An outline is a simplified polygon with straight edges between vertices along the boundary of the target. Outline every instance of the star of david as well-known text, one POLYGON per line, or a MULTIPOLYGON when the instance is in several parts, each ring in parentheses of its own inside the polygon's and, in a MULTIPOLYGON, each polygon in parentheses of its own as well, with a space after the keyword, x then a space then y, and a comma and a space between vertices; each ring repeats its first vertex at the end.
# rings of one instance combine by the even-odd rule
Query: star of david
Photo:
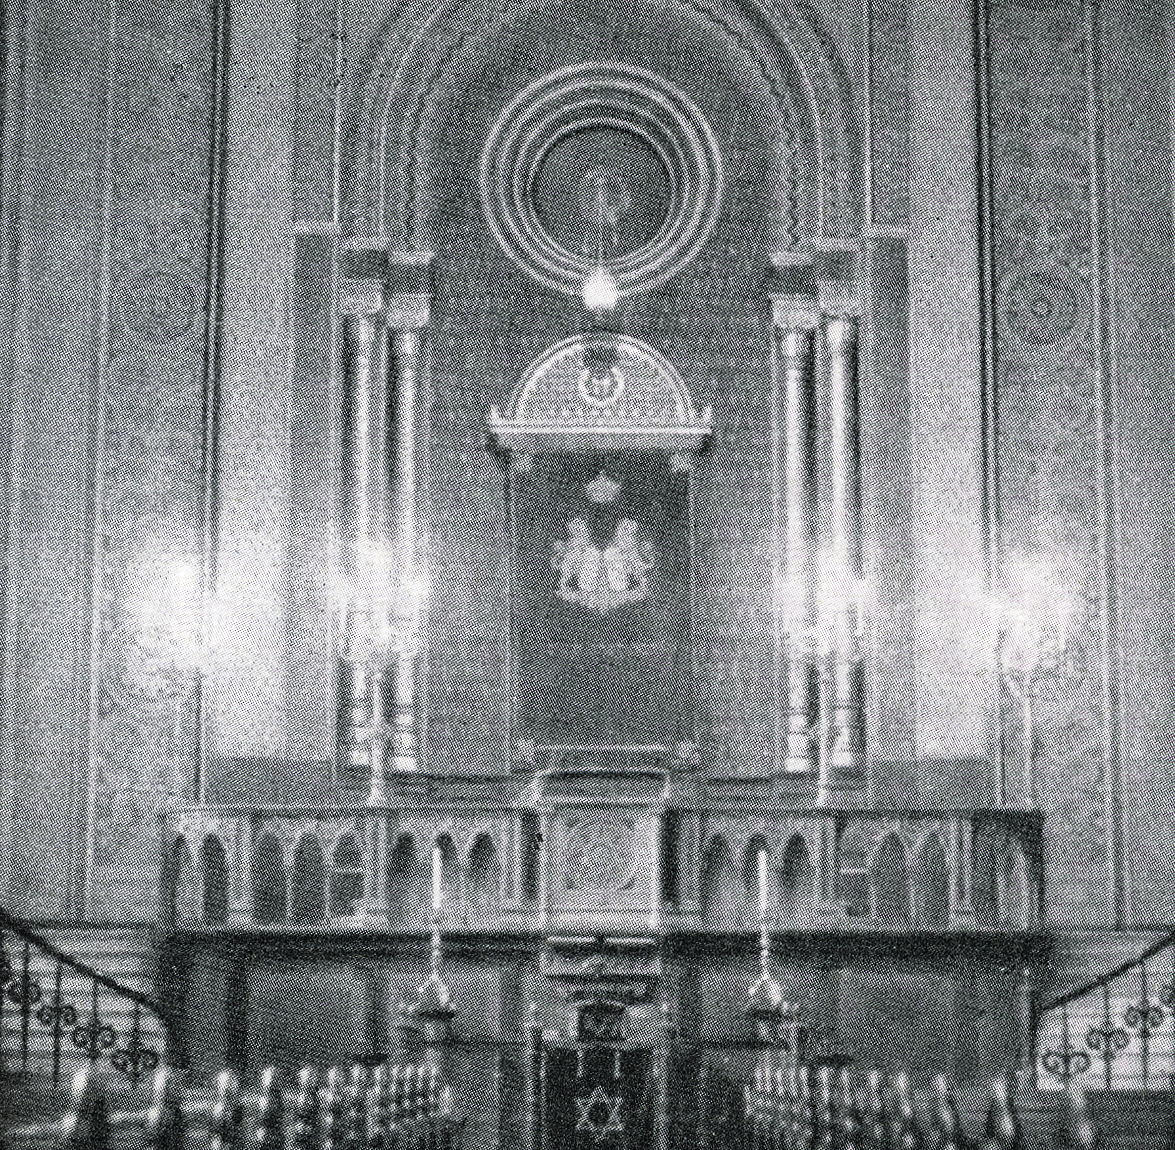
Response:
POLYGON ((588 1096, 575 1098, 577 1113, 576 1132, 583 1131, 589 1133, 595 1142, 599 1143, 612 1134, 624 1134, 624 1129, 620 1114, 622 1095, 610 1095, 600 1086, 596 1086, 588 1096))

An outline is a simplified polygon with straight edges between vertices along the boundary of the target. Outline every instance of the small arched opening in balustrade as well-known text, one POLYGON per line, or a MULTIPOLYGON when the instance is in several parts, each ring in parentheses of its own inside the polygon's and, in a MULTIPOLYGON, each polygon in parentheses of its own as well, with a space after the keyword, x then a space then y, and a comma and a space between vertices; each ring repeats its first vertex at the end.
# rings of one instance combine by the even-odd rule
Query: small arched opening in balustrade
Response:
POLYGON ((875 923, 884 929, 894 928, 908 925, 911 920, 911 895, 908 863, 905 848, 896 834, 889 834, 881 842, 875 853, 870 871, 873 900, 873 915, 875 923))
POLYGON ((441 872, 442 914, 453 914, 462 904, 461 878, 458 854, 452 837, 447 833, 442 833, 435 839, 435 845, 440 849, 441 863, 441 872))
POLYGON ((336 841, 331 860, 330 891, 330 916, 335 919, 354 917, 361 909, 365 891, 365 872, 363 855, 356 837, 350 833, 345 833, 336 841))
POLYGON ((263 925, 283 922, 287 917, 288 895, 287 873, 283 849, 280 841, 273 833, 265 832, 260 835, 255 843, 252 864, 253 896, 253 917, 256 922, 263 925))
POLYGON ((744 906, 749 917, 758 923, 759 913, 759 877, 760 855, 764 857, 768 875, 771 869, 771 853, 765 838, 761 835, 754 835, 747 843, 744 853, 742 874, 744 906))
POLYGON ((201 846, 201 867, 203 878, 203 921, 209 925, 224 925, 228 916, 228 869, 225 849, 218 836, 207 834, 201 846))
POLYGON ((989 834, 975 834, 971 849, 972 885, 972 904, 978 926, 997 927, 999 919, 999 902, 998 885, 999 855, 989 834))
POLYGON ((797 927, 810 925, 815 905, 815 869, 812 864, 807 843, 803 835, 795 833, 788 842, 778 873, 780 920, 783 925, 797 927))
POLYGON ((500 907, 500 888, 502 873, 497 849, 491 835, 483 832, 475 841, 469 855, 467 886, 468 909, 472 918, 485 918, 494 914, 500 907))
POLYGON ((731 927, 737 925, 740 899, 734 858, 727 842, 721 835, 714 835, 708 845, 703 862, 700 887, 703 912, 711 925, 731 927))
POLYGON ((304 925, 322 922, 326 916, 326 880, 324 855, 320 841, 315 833, 307 833, 302 836, 294 850, 291 880, 291 921, 297 924, 304 925))
POLYGON ((1008 841, 1004 849, 997 874, 997 902, 999 925, 1006 929, 1020 931, 1028 929, 1030 917, 1031 903, 1030 871, 1026 855, 1019 840, 1013 838, 1008 841))
POLYGON ((201 922, 201 894, 191 849, 185 837, 180 835, 173 844, 170 861, 170 891, 172 924, 180 926, 189 926, 201 922))
POLYGON ((836 885, 837 895, 847 919, 864 919, 869 917, 873 910, 873 892, 869 869, 869 833, 861 823, 850 823, 841 832, 837 840, 836 857, 836 885))
POLYGON ((916 870, 916 899, 918 919, 923 927, 933 930, 943 930, 949 926, 949 872, 945 849, 938 835, 932 832, 927 835, 920 848, 916 870))
POLYGON ((393 920, 403 925, 415 923, 420 917, 425 901, 425 874, 423 860, 419 857, 413 837, 409 834, 400 834, 389 854, 387 877, 389 912, 393 920))

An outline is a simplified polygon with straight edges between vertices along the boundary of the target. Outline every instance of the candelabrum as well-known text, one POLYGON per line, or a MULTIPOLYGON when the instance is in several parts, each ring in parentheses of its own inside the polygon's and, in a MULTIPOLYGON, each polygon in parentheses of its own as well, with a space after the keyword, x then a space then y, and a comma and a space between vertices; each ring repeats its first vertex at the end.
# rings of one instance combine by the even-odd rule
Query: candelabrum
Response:
POLYGON ((784 635, 791 676, 787 757, 789 771, 807 771, 815 751, 819 800, 826 803, 831 793, 845 786, 858 786, 864 763, 863 684, 865 649, 865 590, 862 580, 834 580, 824 577, 818 602, 810 612, 794 609, 785 591, 784 635))
POLYGON ((773 956, 768 909, 767 870, 767 850, 761 849, 757 856, 758 887, 759 949, 760 971, 758 979, 749 986, 747 1014, 753 1023, 758 1040, 765 1045, 782 1048, 794 1058, 797 1054, 796 1004, 785 1000, 781 986, 773 973, 773 956))
POLYGON ((127 685, 143 698, 161 704, 160 713, 165 719, 165 753, 173 769, 172 788, 177 799, 192 787, 199 801, 202 797, 200 714, 208 641, 203 574, 197 562, 183 558, 154 557, 143 565, 137 579, 146 590, 134 613, 133 635, 136 658, 127 663, 139 673, 128 674, 127 685))
POLYGON ((356 688, 356 694, 367 699, 366 738, 370 745, 370 806, 384 805, 387 798, 388 752, 390 746, 395 769, 415 768, 414 679, 427 584, 418 565, 396 582, 386 578, 388 563, 373 552, 366 562, 368 569, 361 592, 355 598, 350 615, 346 638, 347 660, 364 689, 356 688), (386 685, 390 677, 392 685, 391 700, 386 685))
MULTIPOLYGON (((1067 597, 1055 588, 1037 589, 1034 594, 1022 596, 1014 600, 1001 599, 995 602, 997 664, 1003 689, 1019 710, 1025 806, 1036 806, 1036 773, 1037 739, 1035 710, 1040 682, 1061 670, 1069 649, 1071 605, 1067 597)), ((1006 805, 1008 796, 1006 756, 1001 749, 998 788, 998 805, 1006 805)))
POLYGON ((417 999, 412 1009, 414 1016, 424 1029, 426 1042, 433 1063, 439 1065, 442 1050, 449 1037, 452 1020, 456 1012, 449 989, 441 974, 443 954, 442 934, 443 900, 443 862, 439 845, 434 845, 432 855, 432 905, 430 947, 430 971, 428 977, 418 990, 417 999))

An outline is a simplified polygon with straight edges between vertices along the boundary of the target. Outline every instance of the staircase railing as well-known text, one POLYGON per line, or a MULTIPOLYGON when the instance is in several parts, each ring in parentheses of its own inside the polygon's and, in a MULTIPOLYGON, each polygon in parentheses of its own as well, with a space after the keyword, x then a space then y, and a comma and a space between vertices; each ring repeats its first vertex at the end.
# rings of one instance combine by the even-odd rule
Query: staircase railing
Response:
MULTIPOLYGON (((61 949, 0 907, 0 1041, 10 1025, 16 1034, 20 1069, 27 1072, 37 1048, 36 1031, 48 1034, 50 1066, 54 1085, 61 1081, 64 1060, 68 1054, 79 1053, 91 1063, 106 1060, 134 1085, 158 1067, 167 1051, 156 1049, 156 1039, 146 1021, 152 1019, 168 1047, 173 1046, 168 1018, 160 1003, 102 973, 61 949), (66 995, 65 980, 70 973, 86 984, 82 1003, 66 995), (9 1021, 15 1010, 15 1023, 9 1021)), ((0 1061, 8 1053, 0 1046, 0 1061)))
POLYGON ((1045 1004, 1038 1013, 1036 1029, 1037 1079, 1041 1089, 1062 1088, 1079 1079, 1094 1089, 1115 1090, 1170 1089, 1175 1071, 1175 932, 1149 946, 1144 952, 1084 985, 1045 1004))

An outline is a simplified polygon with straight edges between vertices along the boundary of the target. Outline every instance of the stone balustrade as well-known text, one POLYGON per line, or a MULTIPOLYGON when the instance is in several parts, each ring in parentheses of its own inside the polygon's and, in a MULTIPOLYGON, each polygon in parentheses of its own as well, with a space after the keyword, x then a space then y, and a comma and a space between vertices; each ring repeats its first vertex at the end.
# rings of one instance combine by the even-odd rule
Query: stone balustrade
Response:
POLYGON ((444 931, 524 935, 746 933, 759 927, 758 851, 767 851, 767 921, 774 931, 814 933, 1031 933, 1040 927, 1040 819, 1029 811, 691 810, 655 804, 596 803, 530 809, 415 805, 410 808, 189 806, 164 815, 164 906, 170 924, 180 929, 229 929, 424 932, 433 921, 430 858, 436 846, 441 856, 441 924, 444 931))

